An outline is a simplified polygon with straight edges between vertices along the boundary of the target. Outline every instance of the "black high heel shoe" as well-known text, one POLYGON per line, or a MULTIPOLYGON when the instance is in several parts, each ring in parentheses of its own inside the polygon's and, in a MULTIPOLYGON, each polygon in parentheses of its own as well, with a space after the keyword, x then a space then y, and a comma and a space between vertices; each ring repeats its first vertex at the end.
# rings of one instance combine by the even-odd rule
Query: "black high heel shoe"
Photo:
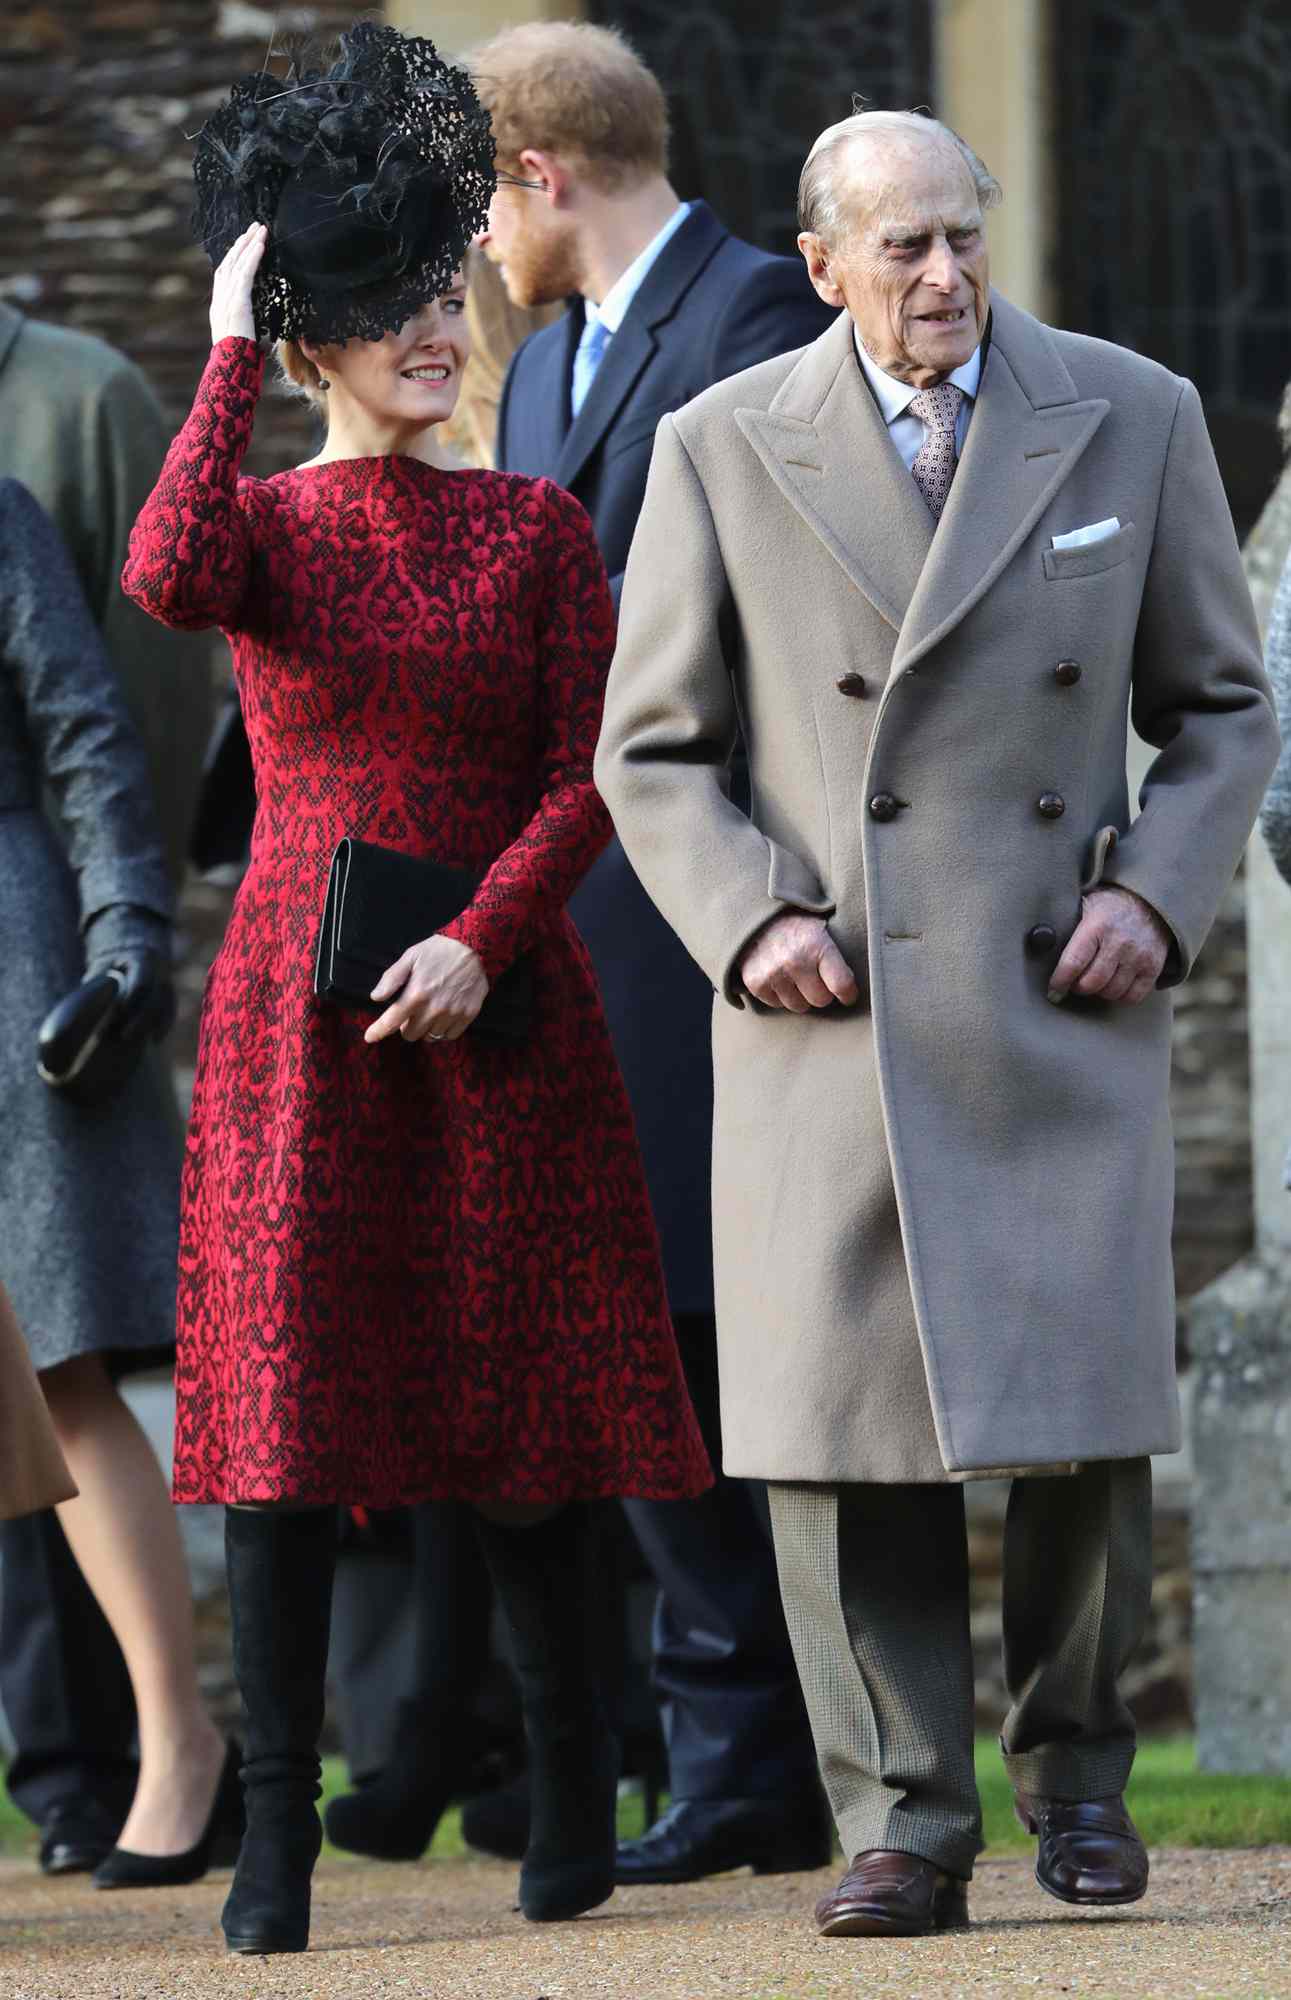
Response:
POLYGON ((449 1713, 435 1718, 412 1700, 400 1703, 393 1738, 393 1763, 373 1781, 331 1801, 323 1816, 328 1839, 342 1850, 387 1861, 416 1861, 425 1853, 448 1806, 468 1786, 473 1763, 460 1716, 449 1713))
POLYGON ((224 1761, 207 1823, 199 1840, 187 1850, 174 1855, 152 1856, 115 1846, 92 1873, 94 1887, 107 1890, 114 1889, 179 1886, 200 1880, 210 1867, 235 1862, 246 1826, 240 1776, 241 1750, 232 1739, 227 1743, 224 1761))

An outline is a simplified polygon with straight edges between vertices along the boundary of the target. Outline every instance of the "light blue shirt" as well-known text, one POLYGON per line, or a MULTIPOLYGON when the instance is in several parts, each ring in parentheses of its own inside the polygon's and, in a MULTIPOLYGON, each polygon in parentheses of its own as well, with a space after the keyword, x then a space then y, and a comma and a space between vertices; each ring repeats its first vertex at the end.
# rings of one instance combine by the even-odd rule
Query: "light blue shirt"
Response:
POLYGON ((657 259, 692 211, 693 204, 683 202, 637 257, 620 275, 599 305, 585 298, 586 325, 575 355, 571 388, 571 408, 575 418, 581 408, 609 341, 622 323, 634 298, 657 259))
MULTIPOLYGON (((912 386, 893 377, 876 364, 862 346, 859 335, 854 335, 859 360, 872 389, 894 445, 907 468, 911 468, 926 438, 926 428, 919 418, 909 413, 909 406, 919 391, 912 386)), ((946 378, 965 393, 956 421, 956 458, 962 455, 980 383, 982 367, 980 343, 970 359, 946 378)))

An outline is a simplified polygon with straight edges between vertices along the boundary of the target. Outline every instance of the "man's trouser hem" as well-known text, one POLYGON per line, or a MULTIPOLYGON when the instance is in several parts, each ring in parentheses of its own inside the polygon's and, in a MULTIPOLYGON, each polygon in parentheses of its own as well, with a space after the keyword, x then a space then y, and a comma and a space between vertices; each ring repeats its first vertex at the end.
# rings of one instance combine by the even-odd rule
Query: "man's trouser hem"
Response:
POLYGON ((924 1859, 942 1871, 968 1881, 972 1877, 976 1858, 985 1845, 980 1835, 966 1838, 962 1832, 940 1831, 914 1814, 888 1812, 880 1816, 854 1809, 838 1817, 837 1826, 848 1866, 858 1854, 870 1851, 900 1852, 924 1859))
POLYGON ((1004 1766, 1014 1791, 1071 1802, 1078 1802, 1120 1795, 1125 1789, 1133 1766, 1136 1744, 1132 1741, 1081 1747, 1064 1744, 1042 1745, 1023 1753, 1004 1753, 1004 1766))

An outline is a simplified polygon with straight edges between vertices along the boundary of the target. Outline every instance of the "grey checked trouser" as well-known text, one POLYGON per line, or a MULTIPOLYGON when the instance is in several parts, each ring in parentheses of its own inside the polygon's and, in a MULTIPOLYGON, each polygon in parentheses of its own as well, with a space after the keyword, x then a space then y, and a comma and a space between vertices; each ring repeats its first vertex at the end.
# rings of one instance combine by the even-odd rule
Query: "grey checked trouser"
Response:
MULTIPOLYGON (((969 1629, 968 1557, 963 1491, 961 1485, 770 1485, 768 1492, 785 1611, 820 1765, 846 1857, 881 1848, 917 1854, 960 1876, 968 1877, 983 1841, 973 1762, 974 1688, 969 1629)), ((1121 1792, 1133 1762, 1136 1731, 1116 1682, 1146 1623, 1151 1587, 1151 1473, 1147 1458, 1085 1465, 1072 1476, 1016 1478, 1009 1498, 1004 1551, 1004 1661, 1011 1706, 1001 1737, 1007 1771, 1016 1788, 1059 1798, 1087 1799, 1121 1792)))

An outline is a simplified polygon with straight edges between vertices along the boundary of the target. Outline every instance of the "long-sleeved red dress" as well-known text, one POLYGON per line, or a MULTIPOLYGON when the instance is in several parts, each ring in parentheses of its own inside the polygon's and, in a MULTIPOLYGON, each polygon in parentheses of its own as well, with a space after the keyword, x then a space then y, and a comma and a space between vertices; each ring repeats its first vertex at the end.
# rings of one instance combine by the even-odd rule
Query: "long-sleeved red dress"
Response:
POLYGON ((256 771, 258 807, 250 862, 207 988, 182 1193, 175 1497, 184 1501, 404 1504, 437 1497, 531 1501, 615 1495, 683 1498, 704 1489, 711 1475, 682 1377, 635 1136, 588 960, 563 904, 610 830, 590 774, 614 624, 603 566, 582 508, 551 482, 479 471, 445 472, 401 454, 334 462, 261 480, 238 477, 261 384, 262 359, 252 341, 229 337, 215 346, 193 408, 133 533, 123 587, 154 616, 187 630, 219 624, 229 637, 256 771), (364 1019, 314 998, 313 957, 331 850, 343 834, 486 871, 474 902, 447 930, 477 952, 490 979, 527 950, 536 969, 536 1026, 524 1044, 363 1042, 364 1019))

